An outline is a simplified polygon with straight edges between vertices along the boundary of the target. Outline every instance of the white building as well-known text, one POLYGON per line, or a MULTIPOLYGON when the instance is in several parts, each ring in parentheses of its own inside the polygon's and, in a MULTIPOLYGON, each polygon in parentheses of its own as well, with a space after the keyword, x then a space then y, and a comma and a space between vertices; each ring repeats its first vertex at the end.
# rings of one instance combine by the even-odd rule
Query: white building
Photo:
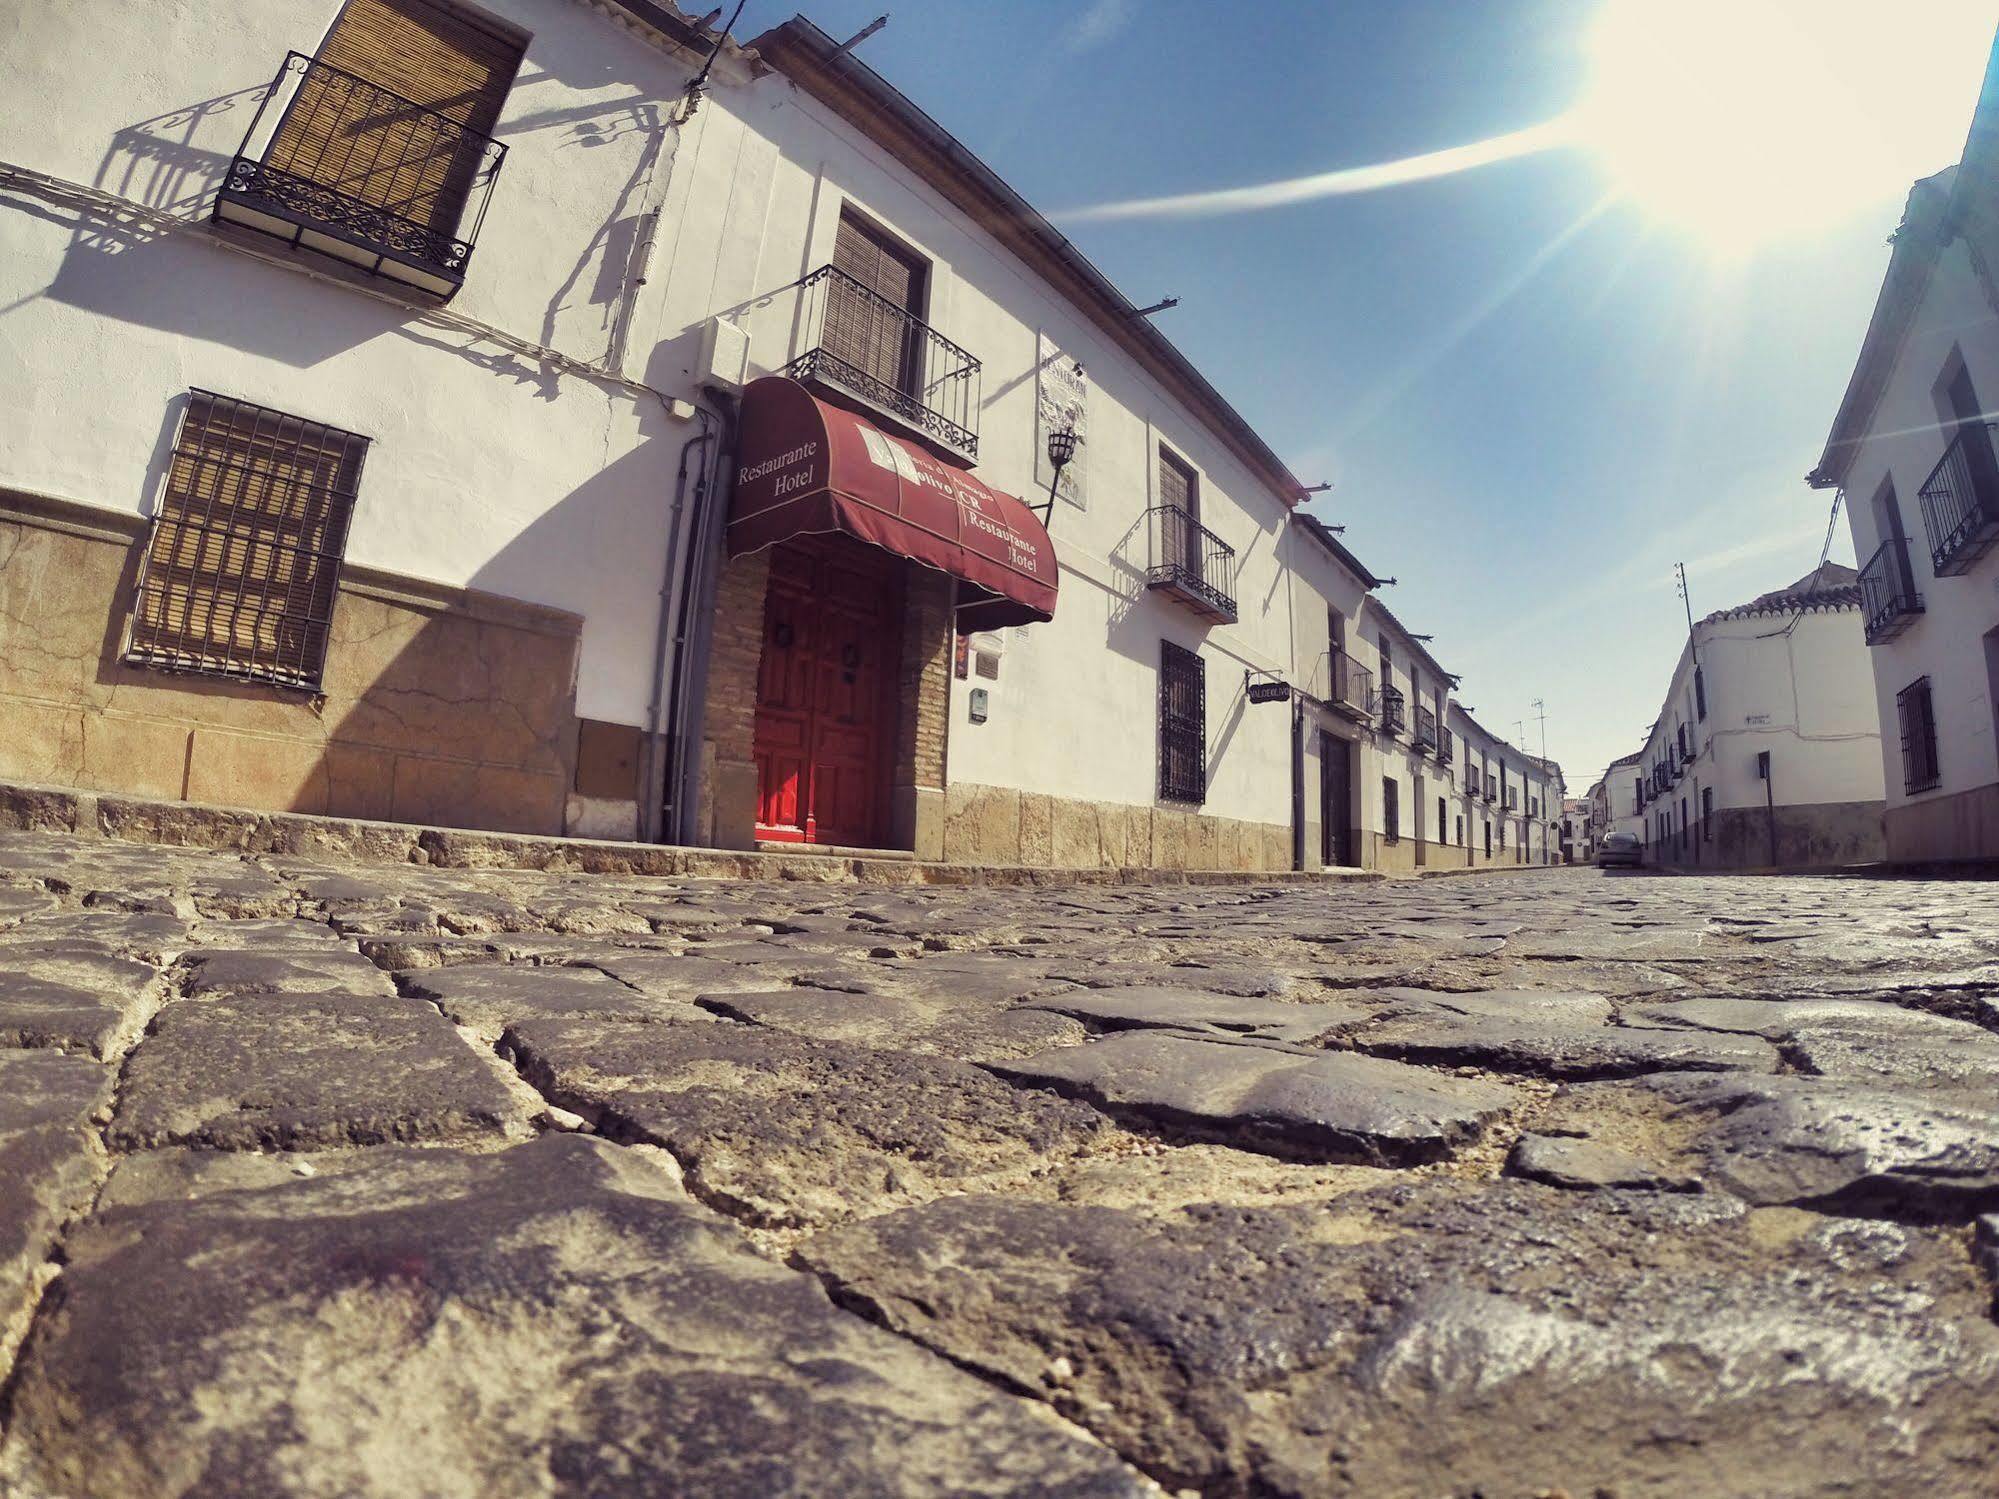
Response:
POLYGON ((1885 773, 1886 856, 1899 862, 1999 858, 1999 501, 1999 469, 1991 424, 1999 403, 1999 63, 1989 69, 1960 165, 1914 185, 1858 359, 1812 483, 1841 490, 1857 557, 1885 773))
POLYGON ((1698 621, 1676 664, 1658 717, 1633 769, 1610 772, 1612 787, 1628 782, 1648 862, 1663 865, 1724 867, 1824 867, 1876 861, 1882 857, 1879 737, 1863 656, 1859 590, 1853 570, 1829 563, 1793 584, 1698 621))
POLYGON ((1437 862, 1455 830, 1444 673, 1369 596, 1379 580, 1297 508, 1305 489, 1240 414, 1042 217, 860 58, 801 19, 740 46, 654 0, 314 0, 266 5, 137 0, 112 10, 19 6, 0 71, 8 98, 47 101, 0 117, 0 389, 13 416, 0 432, 0 777, 237 806, 727 846, 868 847, 965 862, 1250 869, 1437 862), (1360 671, 1400 684, 1406 722, 1387 729, 1388 694, 1352 701, 1360 671))

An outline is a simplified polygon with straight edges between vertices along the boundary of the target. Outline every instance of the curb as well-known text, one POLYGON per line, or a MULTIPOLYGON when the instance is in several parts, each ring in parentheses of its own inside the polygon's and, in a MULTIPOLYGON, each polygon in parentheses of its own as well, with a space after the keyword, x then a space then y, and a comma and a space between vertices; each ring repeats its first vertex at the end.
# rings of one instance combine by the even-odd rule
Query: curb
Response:
POLYGON ((0 829, 71 834, 134 843, 299 857, 340 864, 403 864, 456 869, 524 869, 550 872, 848 884, 1021 887, 1153 885, 1223 886, 1372 884, 1389 878, 1380 872, 1220 871, 980 865, 916 861, 909 858, 752 852, 516 834, 221 807, 0 781, 0 829))

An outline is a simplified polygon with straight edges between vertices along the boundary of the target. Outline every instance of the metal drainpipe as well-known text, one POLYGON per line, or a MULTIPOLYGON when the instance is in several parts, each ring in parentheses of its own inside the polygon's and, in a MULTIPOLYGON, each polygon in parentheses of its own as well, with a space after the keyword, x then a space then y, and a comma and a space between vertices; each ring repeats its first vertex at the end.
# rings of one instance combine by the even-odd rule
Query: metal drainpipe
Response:
POLYGON ((697 743, 705 709, 705 688, 716 561, 729 494, 728 467, 733 457, 733 414, 725 407, 716 412, 721 432, 696 492, 683 589, 671 651, 671 683, 667 727, 662 836, 667 842, 688 843, 693 837, 693 806, 699 755, 688 752, 697 743))
POLYGON ((1292 832, 1292 871, 1301 873, 1305 867, 1303 712, 1302 702, 1295 688, 1291 706, 1291 810, 1292 832))
POLYGON ((702 429, 681 446, 673 502, 669 516, 667 553, 661 580, 651 697, 647 714, 648 734, 641 776, 640 839, 646 842, 660 842, 666 779, 663 718, 667 705, 667 669, 676 582, 688 572, 680 540, 685 509, 689 456, 701 448, 704 473, 715 436, 715 420, 704 407, 695 407, 702 429))

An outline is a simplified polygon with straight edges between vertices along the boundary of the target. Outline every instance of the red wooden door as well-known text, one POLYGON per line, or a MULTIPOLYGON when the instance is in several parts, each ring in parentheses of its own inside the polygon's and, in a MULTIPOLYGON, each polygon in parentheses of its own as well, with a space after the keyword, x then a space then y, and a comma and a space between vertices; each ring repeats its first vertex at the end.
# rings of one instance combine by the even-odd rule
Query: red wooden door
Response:
POLYGON ((772 550, 755 728, 755 754, 759 778, 758 836, 763 839, 867 847, 882 841, 893 740, 895 668, 901 657, 899 563, 876 550, 837 536, 772 550))

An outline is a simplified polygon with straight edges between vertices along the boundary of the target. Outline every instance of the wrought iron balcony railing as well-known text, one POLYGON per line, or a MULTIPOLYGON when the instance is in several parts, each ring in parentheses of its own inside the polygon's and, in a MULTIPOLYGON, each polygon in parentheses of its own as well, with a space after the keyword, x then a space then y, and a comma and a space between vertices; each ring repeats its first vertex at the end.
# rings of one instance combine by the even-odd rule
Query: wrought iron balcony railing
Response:
POLYGON ((1436 716, 1433 709, 1419 705, 1415 711, 1415 724, 1413 736, 1414 747, 1420 752, 1432 751, 1438 747, 1438 738, 1436 716))
POLYGON ((829 263, 805 276, 793 286, 800 296, 803 350, 782 372, 801 381, 818 383, 862 402, 874 412, 904 426, 917 437, 968 458, 977 458, 983 363, 908 311, 829 263))
POLYGON ((1873 645, 1895 638, 1925 611, 1923 601, 1914 589, 1912 569, 1906 538, 1893 538, 1883 543, 1859 572, 1865 641, 1873 645))
POLYGON ((1918 493, 1932 552, 1934 573, 1940 577, 1963 573, 1999 539, 1999 458, 1995 458, 1989 423, 1962 425, 1918 493))
POLYGON ((1378 708, 1381 730, 1390 736, 1401 733, 1406 725, 1406 707, 1403 692, 1392 686, 1384 685, 1379 694, 1378 708))
POLYGON ((1441 734, 1437 757, 1440 764, 1448 766, 1454 762, 1454 737, 1451 732, 1446 731, 1441 734))
POLYGON ((1477 767, 1468 765, 1465 772, 1465 792, 1468 797, 1476 799, 1481 795, 1480 775, 1477 767))
POLYGON ((1152 506, 1147 512, 1150 546, 1147 587, 1171 594, 1205 618, 1221 623, 1234 623, 1238 617, 1235 589, 1236 561, 1234 550, 1201 524, 1188 512, 1175 505, 1152 506))
POLYGON ((263 96, 218 194, 213 216, 217 221, 251 229, 447 301, 462 284, 507 147, 458 121, 325 62, 291 51, 263 96))
POLYGON ((1359 664, 1345 650, 1335 649, 1331 651, 1330 687, 1332 706, 1349 717, 1363 719, 1371 716, 1374 691, 1372 671, 1359 664))

